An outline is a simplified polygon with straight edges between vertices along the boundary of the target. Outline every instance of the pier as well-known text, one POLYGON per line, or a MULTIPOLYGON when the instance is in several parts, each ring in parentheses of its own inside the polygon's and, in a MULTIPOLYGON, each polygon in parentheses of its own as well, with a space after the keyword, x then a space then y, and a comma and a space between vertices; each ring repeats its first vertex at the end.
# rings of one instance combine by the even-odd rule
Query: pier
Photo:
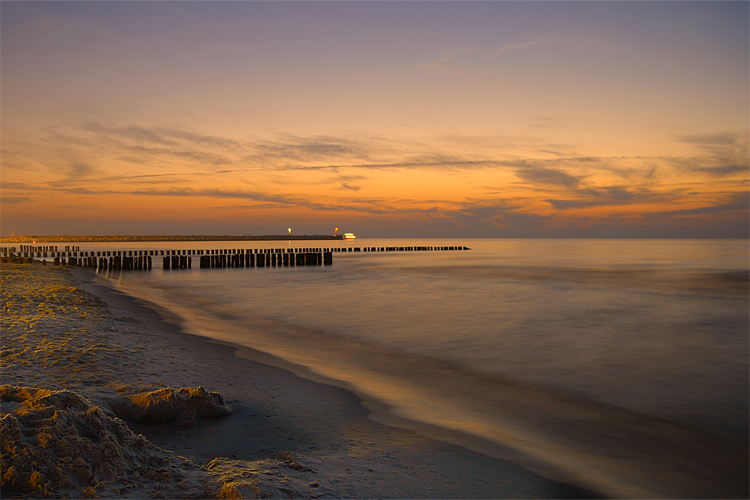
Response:
POLYGON ((159 250, 81 251, 79 246, 65 245, 62 249, 55 245, 21 245, 17 247, 0 247, 0 261, 4 262, 29 263, 40 258, 45 265, 50 258, 54 265, 85 267, 105 271, 128 271, 151 270, 154 264, 158 265, 160 259, 162 268, 166 270, 183 270, 192 268, 194 257, 201 269, 220 268, 230 268, 324 266, 333 265, 333 253, 354 253, 449 251, 470 250, 464 246, 396 246, 362 247, 262 249, 159 250))

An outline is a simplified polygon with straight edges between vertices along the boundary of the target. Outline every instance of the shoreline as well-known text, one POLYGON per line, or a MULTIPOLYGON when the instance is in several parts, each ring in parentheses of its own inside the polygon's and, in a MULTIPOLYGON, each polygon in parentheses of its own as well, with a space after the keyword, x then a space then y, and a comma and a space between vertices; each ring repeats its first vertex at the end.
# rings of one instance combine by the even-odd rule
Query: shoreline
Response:
MULTIPOLYGON (((571 484, 582 485, 605 496, 617 498, 744 498, 747 493, 747 440, 718 435, 681 423, 510 380, 500 381, 489 385, 475 373, 455 366, 448 370, 443 362, 438 370, 419 359, 400 357, 399 362, 413 369, 403 372, 394 364, 378 365, 398 372, 405 387, 429 380, 429 387, 440 388, 434 394, 438 403, 442 394, 453 394, 447 406, 431 406, 429 398, 420 401, 427 412, 414 412, 384 391, 380 393, 384 401, 396 401, 391 408, 369 398, 378 396, 378 385, 372 393, 347 374, 359 374, 355 367, 367 365, 364 357, 349 360, 346 371, 327 371, 353 382, 352 388, 333 380, 333 384, 365 397, 364 405, 372 411, 367 418, 390 426, 413 431, 484 455, 519 464, 540 476, 571 484), (484 437, 469 436, 472 431, 484 437)), ((255 315, 240 325, 218 320, 227 330, 214 329, 210 313, 202 316, 190 308, 168 300, 163 304, 186 316, 186 331, 198 334, 201 327, 210 335, 242 342, 235 329, 256 327, 266 331, 274 331, 275 325, 255 315)), ((305 353, 316 348, 302 337, 296 337, 302 357, 292 355, 287 359, 306 361, 305 353)), ((283 363, 286 368, 306 378, 322 379, 304 368, 283 363)), ((289 345, 290 350, 275 350, 276 355, 285 357, 297 348, 289 345)), ((136 286, 133 295, 150 297, 147 291, 139 293, 136 286)), ((313 363, 312 368, 325 374, 325 369, 313 363)), ((321 351, 315 359, 326 359, 325 352, 321 351)), ((363 356, 372 356, 374 351, 362 351, 363 356)), ((318 334, 315 341, 325 342, 318 334)), ((269 357, 265 362, 278 363, 269 357)), ((161 300, 158 293, 153 300, 161 300)), ((413 397, 422 395, 413 391, 413 397)))
MULTIPOLYGON (((42 374, 32 366, 22 369, 21 358, 13 358, 3 378, 3 384, 66 387, 103 406, 117 395, 118 387, 201 387, 221 393, 233 414, 218 418, 201 418, 193 427, 180 427, 170 423, 127 423, 131 428, 161 448, 182 456, 204 469, 220 470, 226 479, 242 477, 278 494, 287 490, 300 497, 328 497, 521 498, 583 498, 602 497, 585 489, 546 479, 517 464, 497 459, 408 430, 378 423, 370 417, 370 411, 358 396, 337 386, 310 381, 274 364, 284 364, 267 355, 182 332, 175 318, 167 318, 152 307, 101 282, 90 270, 57 268, 24 264, 31 272, 66 273, 71 284, 100 301, 101 317, 91 320, 100 337, 89 352, 96 365, 85 373, 61 379, 53 368, 42 374), (274 456, 276 474, 268 474, 247 464, 271 460, 274 456)), ((35 331, 45 334, 38 325, 35 331)))
MULTIPOLYGON (((580 485, 580 479, 550 463, 543 463, 521 450, 500 443, 488 441, 478 436, 397 415, 390 405, 360 392, 344 381, 331 378, 311 370, 307 367, 286 360, 273 354, 235 343, 188 331, 183 325, 185 320, 159 304, 129 294, 111 285, 106 279, 96 276, 91 285, 101 287, 98 293, 115 294, 117 301, 133 301, 135 305, 156 314, 174 334, 192 339, 201 345, 207 344, 218 349, 227 349, 225 356, 241 359, 262 367, 278 369, 276 376, 287 381, 290 376, 298 378, 304 382, 331 387, 332 391, 341 390, 356 408, 350 408, 353 413, 363 412, 364 417, 378 425, 382 425, 408 433, 416 433, 427 439, 447 444, 472 453, 476 453, 488 459, 511 463, 523 468, 535 475, 554 482, 580 490, 576 498, 606 498, 605 494, 594 492, 596 488, 580 485)), ((79 268, 74 268, 79 274, 88 272, 79 268)))
MULTIPOLYGON (((291 363, 271 354, 244 346, 185 331, 182 327, 183 320, 158 304, 130 295, 114 287, 105 280, 95 276, 91 284, 103 288, 99 292, 120 295, 116 300, 130 302, 158 316, 171 335, 191 339, 202 349, 219 350, 223 361, 249 365, 238 370, 271 371, 276 383, 280 386, 303 386, 306 390, 297 392, 297 398, 305 400, 310 391, 331 394, 338 404, 342 399, 346 406, 344 410, 357 420, 357 426, 371 427, 376 430, 384 427, 390 441, 395 437, 411 442, 423 442, 439 448, 446 447, 450 454, 470 454, 472 461, 495 461, 516 470, 513 474, 519 474, 521 469, 533 479, 551 483, 554 488, 560 488, 556 498, 564 498, 572 492, 574 498, 603 498, 604 496, 583 487, 573 485, 573 478, 563 471, 554 471, 569 480, 562 479, 554 480, 530 471, 515 461, 509 461, 489 455, 479 450, 491 448, 502 449, 502 454, 524 458, 523 452, 510 449, 497 444, 485 443, 479 438, 420 422, 405 419, 391 414, 387 405, 371 398, 366 399, 349 387, 347 383, 320 375, 302 366, 291 363), (474 449, 462 445, 475 442, 474 449)), ((375 496, 410 497, 415 495, 396 492, 394 494, 379 494, 375 496)), ((495 494, 485 498, 506 498, 507 494, 494 489, 495 494)), ((219 391, 231 397, 236 394, 229 389, 219 391)), ((466 497, 457 490, 448 497, 466 497)), ((511 498, 526 496, 515 492, 508 492, 511 498)), ((373 496, 367 490, 356 497, 373 496)), ((217 380, 212 388, 221 387, 221 381, 217 380)), ((154 438, 161 442, 173 444, 172 440, 164 442, 158 437, 154 438)), ((149 428, 140 428, 151 435, 149 428)), ((469 493, 468 497, 476 497, 475 493, 469 493)), ((466 485, 467 490, 471 491, 472 486, 466 485)), ((88 273, 77 268, 76 272, 88 273)), ((436 497, 444 497, 441 492, 436 497)))

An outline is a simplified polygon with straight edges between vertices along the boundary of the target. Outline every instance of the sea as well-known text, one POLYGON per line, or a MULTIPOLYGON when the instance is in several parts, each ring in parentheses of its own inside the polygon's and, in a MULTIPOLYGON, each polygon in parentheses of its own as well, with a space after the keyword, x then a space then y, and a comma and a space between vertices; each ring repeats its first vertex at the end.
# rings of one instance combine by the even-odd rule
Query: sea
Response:
POLYGON ((101 273, 116 288, 157 305, 181 318, 185 331, 272 355, 313 378, 326 380, 356 392, 386 420, 415 422, 481 442, 500 444, 554 462, 554 454, 532 436, 569 433, 571 427, 557 424, 572 412, 602 411, 578 426, 607 414, 624 421, 672 423, 734 440, 748 441, 749 391, 749 244, 748 240, 594 239, 359 239, 347 241, 189 242, 81 244, 81 250, 236 249, 323 247, 345 250, 334 253, 332 266, 200 269, 195 255, 190 270, 164 270, 157 256, 152 270, 101 273), (354 248, 467 246, 469 250, 366 252, 354 248))

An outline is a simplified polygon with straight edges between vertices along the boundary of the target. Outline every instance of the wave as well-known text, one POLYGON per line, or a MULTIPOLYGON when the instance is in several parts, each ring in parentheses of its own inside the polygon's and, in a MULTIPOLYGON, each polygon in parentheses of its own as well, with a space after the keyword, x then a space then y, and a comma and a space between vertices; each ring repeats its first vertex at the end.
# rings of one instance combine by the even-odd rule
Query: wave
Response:
POLYGON ((457 278, 525 282, 551 282, 570 285, 582 285, 600 288, 623 288, 684 293, 693 293, 744 296, 750 295, 750 271, 729 269, 725 270, 709 269, 658 269, 636 266, 609 268, 590 268, 555 266, 483 265, 472 265, 462 264, 443 266, 406 266, 398 268, 401 272, 412 274, 442 276, 452 276, 457 278))
POLYGON ((581 397, 566 391, 536 385, 383 344, 345 337, 316 328, 237 308, 206 295, 162 284, 148 289, 125 285, 125 291, 156 303, 181 317, 186 331, 277 356, 299 374, 348 388, 366 400, 375 420, 416 430, 494 456, 519 462, 548 477, 584 485, 615 497, 657 497, 677 492, 684 496, 731 497, 747 489, 747 440, 729 438, 666 419, 581 397))

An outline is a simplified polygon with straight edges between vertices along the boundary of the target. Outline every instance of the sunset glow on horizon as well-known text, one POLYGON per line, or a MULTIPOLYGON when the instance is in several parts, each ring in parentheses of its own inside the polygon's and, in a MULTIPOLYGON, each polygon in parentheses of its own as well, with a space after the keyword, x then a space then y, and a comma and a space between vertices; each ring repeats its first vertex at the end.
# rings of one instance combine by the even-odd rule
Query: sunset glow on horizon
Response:
POLYGON ((254 234, 332 234, 335 226, 360 236, 495 237, 748 237, 748 150, 750 47, 748 2, 2 2, 1 234, 254 234))

